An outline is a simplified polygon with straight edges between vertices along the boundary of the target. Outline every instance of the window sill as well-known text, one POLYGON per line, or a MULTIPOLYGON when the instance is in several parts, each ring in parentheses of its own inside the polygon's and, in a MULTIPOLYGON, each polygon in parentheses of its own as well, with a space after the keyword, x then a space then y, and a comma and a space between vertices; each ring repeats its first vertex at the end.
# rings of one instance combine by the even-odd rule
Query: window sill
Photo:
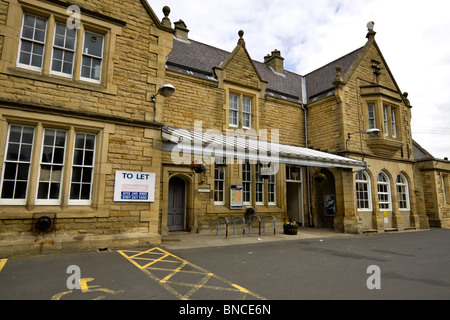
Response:
POLYGON ((109 218, 109 211, 102 208, 96 209, 90 206, 82 206, 68 207, 63 209, 59 206, 35 206, 32 210, 28 210, 23 206, 2 206, 0 212, 0 220, 8 220, 13 219, 17 220, 26 219, 32 219, 34 213, 51 213, 56 214, 56 219, 69 219, 100 218, 109 218))
POLYGON ((54 74, 45 75, 38 71, 18 66, 4 68, 6 73, 13 76, 25 78, 54 84, 69 87, 73 87, 86 90, 93 91, 115 95, 117 95, 118 90, 117 86, 110 83, 106 83, 106 87, 105 85, 87 81, 79 80, 74 80, 71 78, 54 74))

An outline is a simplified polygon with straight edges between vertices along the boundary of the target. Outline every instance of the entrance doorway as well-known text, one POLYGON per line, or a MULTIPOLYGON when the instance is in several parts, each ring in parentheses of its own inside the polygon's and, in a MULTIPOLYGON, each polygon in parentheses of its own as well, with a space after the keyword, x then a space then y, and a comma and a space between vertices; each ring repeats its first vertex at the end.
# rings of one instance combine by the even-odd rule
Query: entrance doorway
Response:
POLYGON ((330 171, 326 169, 322 169, 320 172, 326 176, 325 180, 321 182, 316 182, 315 189, 316 187, 316 203, 317 217, 316 226, 319 228, 327 228, 334 229, 334 219, 336 216, 336 201, 335 180, 334 175, 330 171))
POLYGON ((286 166, 286 192, 287 210, 287 214, 289 218, 297 222, 301 225, 304 225, 303 195, 302 180, 302 170, 300 167, 290 166, 286 166))
POLYGON ((169 231, 182 231, 186 229, 186 182, 182 179, 178 177, 175 177, 170 180, 169 185, 168 210, 168 219, 167 224, 169 231))
POLYGON ((295 221, 297 221, 300 225, 304 225, 303 210, 301 192, 301 183, 288 182, 286 183, 287 191, 287 211, 288 217, 295 221))

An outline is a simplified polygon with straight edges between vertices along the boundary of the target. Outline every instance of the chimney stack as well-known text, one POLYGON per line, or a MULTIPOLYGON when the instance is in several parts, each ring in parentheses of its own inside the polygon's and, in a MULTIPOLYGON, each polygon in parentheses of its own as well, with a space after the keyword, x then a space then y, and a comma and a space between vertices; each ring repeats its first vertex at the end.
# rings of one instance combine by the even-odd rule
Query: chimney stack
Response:
POLYGON ((188 35, 189 31, 187 28, 186 24, 180 18, 180 20, 174 23, 175 29, 175 37, 180 40, 188 41, 188 35))
POLYGON ((284 59, 281 55, 281 53, 279 50, 275 49, 271 54, 264 57, 264 63, 269 66, 273 68, 275 72, 283 74, 284 72, 284 59))

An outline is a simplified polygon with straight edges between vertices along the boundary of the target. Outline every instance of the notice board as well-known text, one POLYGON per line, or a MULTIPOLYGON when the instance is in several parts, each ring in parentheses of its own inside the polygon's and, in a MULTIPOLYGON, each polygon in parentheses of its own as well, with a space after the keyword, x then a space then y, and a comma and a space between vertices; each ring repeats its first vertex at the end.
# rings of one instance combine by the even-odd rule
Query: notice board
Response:
POLYGON ((155 202, 155 184, 156 174, 154 173, 133 172, 125 171, 116 171, 115 179, 114 196, 114 202, 155 202))

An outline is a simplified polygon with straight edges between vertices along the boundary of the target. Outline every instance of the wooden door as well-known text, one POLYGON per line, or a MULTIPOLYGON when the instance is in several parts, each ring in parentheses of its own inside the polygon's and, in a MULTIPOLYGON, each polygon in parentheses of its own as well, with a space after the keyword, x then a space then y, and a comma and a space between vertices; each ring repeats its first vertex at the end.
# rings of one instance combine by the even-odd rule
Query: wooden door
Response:
POLYGON ((168 215, 168 219, 167 223, 169 231, 180 231, 185 230, 185 213, 186 209, 185 202, 185 188, 186 190, 185 182, 183 179, 175 177, 170 180, 169 184, 168 215))

